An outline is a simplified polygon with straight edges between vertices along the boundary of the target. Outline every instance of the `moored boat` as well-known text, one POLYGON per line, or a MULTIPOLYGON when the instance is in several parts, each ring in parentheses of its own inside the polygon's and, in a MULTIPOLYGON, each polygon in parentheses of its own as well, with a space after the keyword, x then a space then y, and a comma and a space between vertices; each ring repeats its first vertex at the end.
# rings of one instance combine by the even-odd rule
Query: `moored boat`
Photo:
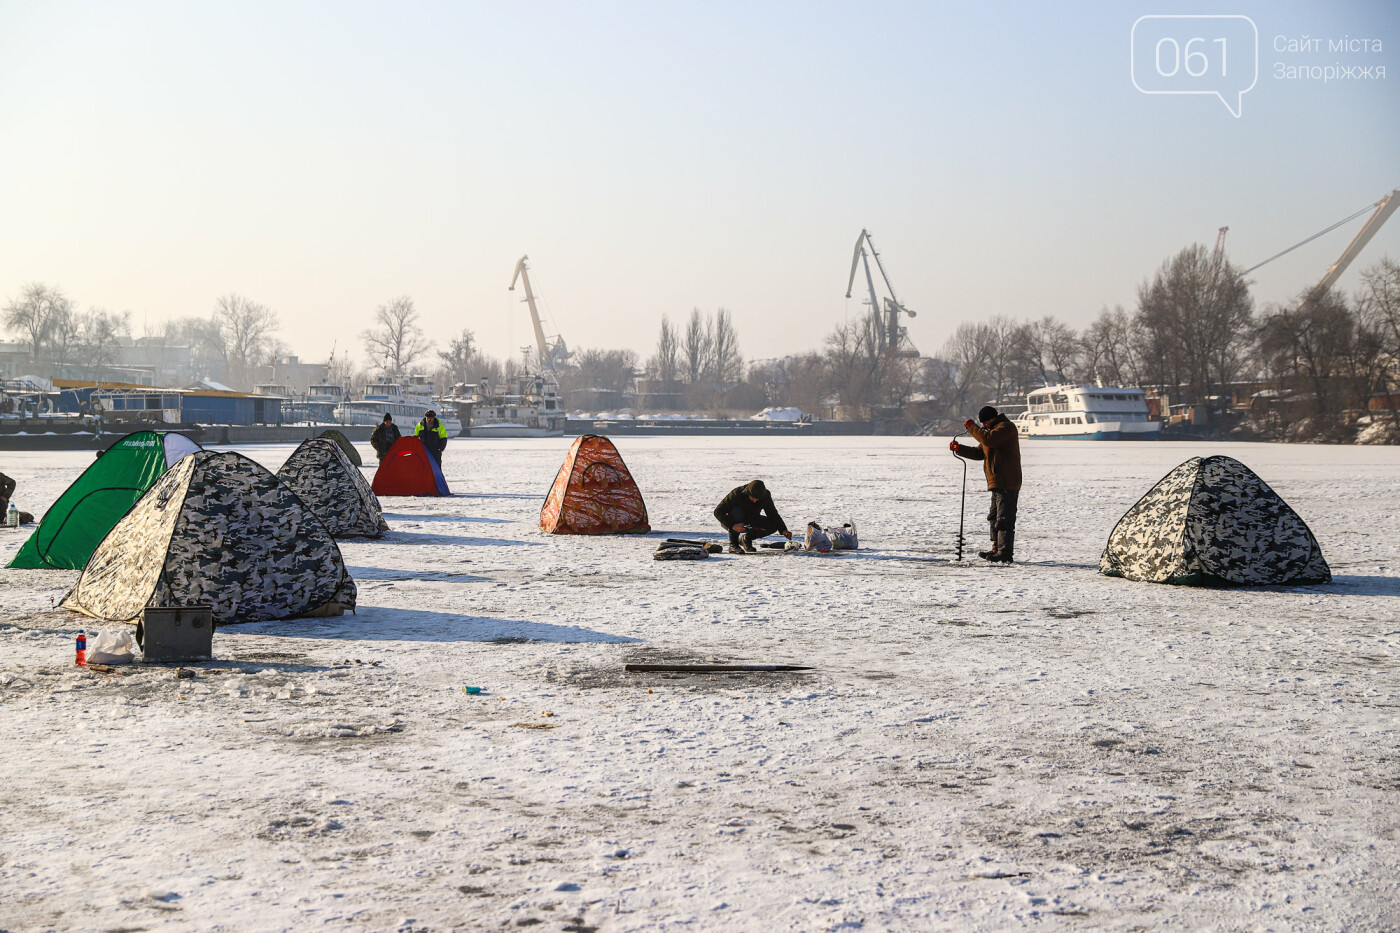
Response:
POLYGON ((395 383, 374 383, 367 385, 362 398, 342 401, 334 410, 335 422, 347 425, 378 425, 386 412, 391 414, 403 433, 408 435, 428 410, 435 410, 440 422, 451 436, 458 435, 462 429, 454 411, 439 405, 432 395, 430 384, 415 383, 409 387, 420 391, 407 393, 402 385, 395 383))
POLYGON ((464 436, 479 437, 546 437, 563 436, 566 416, 559 403, 557 383, 550 372, 519 375, 495 387, 488 379, 476 384, 463 383, 453 386, 452 394, 440 400, 444 407, 453 406, 464 436))
POLYGON ((1013 422, 1022 438, 1073 440, 1152 440, 1159 436, 1162 423, 1150 418, 1144 389, 1067 384, 1039 388, 1027 394, 1027 410, 1015 416, 1013 422))

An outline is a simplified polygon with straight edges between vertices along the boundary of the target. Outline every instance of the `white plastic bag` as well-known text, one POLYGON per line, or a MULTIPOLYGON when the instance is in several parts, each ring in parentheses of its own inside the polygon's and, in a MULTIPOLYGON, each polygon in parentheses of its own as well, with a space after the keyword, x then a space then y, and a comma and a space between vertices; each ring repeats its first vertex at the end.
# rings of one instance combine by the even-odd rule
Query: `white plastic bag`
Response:
POLYGON ((129 632, 105 629, 98 632, 88 643, 86 660, 90 664, 94 663, 109 665, 130 663, 134 660, 133 639, 129 632))
POLYGON ((848 522, 838 528, 829 528, 825 529, 831 540, 833 550, 858 549, 858 537, 856 527, 853 522, 848 522))
POLYGON ((829 552, 832 548, 832 543, 827 534, 820 529, 816 522, 809 522, 804 540, 804 546, 806 550, 824 553, 829 552))

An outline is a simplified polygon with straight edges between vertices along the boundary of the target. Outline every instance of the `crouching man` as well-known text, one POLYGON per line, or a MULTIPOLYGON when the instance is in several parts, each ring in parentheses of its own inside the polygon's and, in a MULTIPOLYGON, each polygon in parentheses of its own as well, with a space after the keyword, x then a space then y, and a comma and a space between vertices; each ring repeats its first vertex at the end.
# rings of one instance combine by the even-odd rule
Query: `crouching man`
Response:
POLYGON ((715 517, 729 533, 729 554, 755 553, 754 540, 778 532, 790 541, 792 535, 777 510, 762 480, 754 480, 729 492, 714 510, 715 517))
POLYGON ((984 461, 984 471, 991 497, 991 507, 988 514, 992 544, 991 550, 979 552, 980 557, 990 562, 1009 563, 1013 562, 1015 529, 1019 491, 1022 484, 1022 474, 1018 431, 1008 418, 991 406, 985 406, 978 413, 980 425, 969 419, 963 426, 978 443, 976 447, 961 445, 955 440, 950 443, 950 449, 957 455, 966 459, 984 461))

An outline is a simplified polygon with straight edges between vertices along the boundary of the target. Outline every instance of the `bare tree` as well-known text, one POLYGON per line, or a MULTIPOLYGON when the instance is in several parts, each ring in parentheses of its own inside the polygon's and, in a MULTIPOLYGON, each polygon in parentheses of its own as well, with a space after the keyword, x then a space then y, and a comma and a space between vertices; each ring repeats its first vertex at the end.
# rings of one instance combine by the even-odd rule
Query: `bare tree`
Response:
POLYGON ((699 307, 693 309, 689 318, 682 338, 680 352, 687 382, 693 385, 699 384, 708 369, 712 351, 711 336, 699 307))
POLYGON ((890 358, 884 351, 882 326, 878 316, 873 312, 858 320, 846 322, 837 326, 827 338, 825 355, 833 388, 843 407, 862 414, 866 414, 870 406, 881 402, 881 391, 885 364, 890 358))
POLYGON ((1078 378, 1077 359, 1082 346, 1073 329, 1053 316, 1046 316, 1029 326, 1026 332, 1027 344, 1035 373, 1043 386, 1078 378))
POLYGON ((631 389, 638 363, 638 355, 633 350, 618 350, 586 349, 575 352, 575 368, 569 375, 570 389, 592 389, 622 393, 631 389))
POLYGON ((1357 297, 1358 311, 1377 328, 1382 341, 1379 380, 1379 388, 1384 394, 1391 419, 1400 417, 1396 404, 1397 380, 1400 376, 1395 369, 1400 363, 1400 264, 1386 257, 1362 272, 1362 286, 1357 297))
POLYGON ((930 373, 930 391, 943 401, 943 408, 946 415, 956 420, 958 415, 970 412, 974 406, 985 400, 990 390, 987 383, 987 368, 993 349, 987 324, 981 323, 963 323, 958 326, 943 348, 942 358, 930 373))
POLYGON ((60 342, 66 344, 72 333, 72 323, 75 316, 73 302, 56 286, 49 286, 39 282, 24 286, 19 297, 11 300, 3 310, 3 323, 8 332, 19 334, 36 368, 53 371, 53 345, 56 335, 60 335, 60 342))
POLYGON ((991 399, 999 404, 1008 395, 1025 388, 1027 371, 1030 367, 1028 347, 1028 326, 1003 315, 998 315, 978 326, 983 330, 980 339, 985 348, 984 365, 986 372, 986 385, 989 390, 991 399))
POLYGON ((213 318, 218 342, 225 364, 225 378, 234 388, 250 389, 257 376, 257 369, 272 363, 279 346, 274 335, 279 326, 276 314, 265 306, 237 294, 228 294, 217 299, 213 318))
POLYGON ((1386 329, 1389 340, 1389 352, 1400 361, 1400 264, 1387 257, 1362 272, 1362 286, 1358 299, 1358 306, 1373 316, 1386 329))
POLYGON ((1299 389, 1311 397, 1311 413, 1328 421, 1335 420, 1342 404, 1337 388, 1337 377, 1345 372, 1354 334, 1355 320, 1342 295, 1329 291, 1319 296, 1303 296, 1295 307, 1283 309, 1269 316, 1261 326, 1260 348, 1280 382, 1297 381, 1299 389))
POLYGON ((679 343, 675 331, 670 322, 668 317, 663 315, 655 352, 648 365, 655 378, 667 389, 674 385, 679 371, 680 363, 679 343))
POLYGON ((75 360, 84 378, 99 379, 104 370, 113 367, 118 359, 121 338, 130 334, 130 312, 113 312, 95 308, 79 316, 78 333, 75 348, 75 360))
POLYGON ((742 374, 742 357, 739 351, 737 332, 734 327, 730 313, 727 309, 719 308, 715 314, 708 328, 710 352, 710 368, 712 377, 715 382, 722 385, 738 381, 742 374))
POLYGON ((80 351, 81 336, 83 325, 83 315, 71 306, 61 313, 56 313, 52 319, 47 341, 47 356, 50 372, 55 376, 70 376, 68 369, 74 358, 80 351))
POLYGON ((214 318, 185 317, 168 321, 162 330, 164 342, 170 345, 181 345, 190 347, 191 353, 190 365, 196 378, 207 378, 221 381, 227 379, 228 364, 225 352, 225 341, 218 323, 214 318))
POLYGON ((1221 257, 1214 256, 1202 245, 1196 243, 1164 262, 1151 281, 1140 285, 1137 318, 1147 338, 1142 357, 1155 371, 1159 384, 1178 386, 1195 401, 1204 400, 1238 375, 1253 326, 1253 303, 1241 272, 1221 257))
POLYGON ((374 369, 389 378, 404 378, 409 367, 427 351, 428 344, 417 322, 419 315, 410 296, 399 296, 377 308, 374 326, 362 333, 362 339, 374 369))
POLYGON ((459 335, 449 341, 447 350, 437 352, 437 356, 443 368, 442 373, 448 386, 475 380, 472 363, 477 354, 473 332, 469 329, 463 329, 459 335))
POLYGON ((1137 351, 1143 342, 1139 327, 1120 305, 1112 309, 1104 308, 1080 338, 1082 358, 1081 367, 1083 377, 1099 384, 1123 386, 1137 384, 1144 378, 1137 351))

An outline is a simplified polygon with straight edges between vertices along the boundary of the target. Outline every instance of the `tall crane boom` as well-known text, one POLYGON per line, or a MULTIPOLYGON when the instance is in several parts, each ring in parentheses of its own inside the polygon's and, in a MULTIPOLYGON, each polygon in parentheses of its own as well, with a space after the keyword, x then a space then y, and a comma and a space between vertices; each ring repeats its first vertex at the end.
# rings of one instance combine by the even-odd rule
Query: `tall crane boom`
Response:
POLYGON ((527 263, 528 255, 523 255, 517 262, 512 280, 508 290, 514 290, 517 281, 522 279, 525 293, 525 300, 529 309, 541 364, 548 358, 548 347, 541 319, 538 313, 536 301, 529 278, 527 263))
POLYGON ((1395 189, 1376 203, 1376 209, 1338 259, 1331 265, 1322 279, 1309 295, 1309 299, 1315 299, 1331 288, 1361 251, 1374 236, 1385 222, 1400 206, 1400 189, 1395 189))
POLYGON ((552 341, 547 338, 531 284, 527 265, 528 255, 524 255, 518 260, 509 290, 514 290, 517 281, 523 282, 525 297, 529 310, 536 342, 539 363, 541 367, 552 370, 558 362, 568 359, 569 353, 562 337, 557 337, 552 341))
POLYGON ((900 325, 898 316, 902 313, 912 318, 917 314, 898 302, 893 287, 867 230, 863 228, 855 244, 846 297, 850 299, 857 267, 863 264, 868 289, 871 312, 880 322, 881 343, 883 352, 893 355, 918 356, 918 352, 907 340, 905 328, 900 325), (882 303, 877 295, 866 252, 869 246, 869 256, 874 258, 889 294, 882 303))

